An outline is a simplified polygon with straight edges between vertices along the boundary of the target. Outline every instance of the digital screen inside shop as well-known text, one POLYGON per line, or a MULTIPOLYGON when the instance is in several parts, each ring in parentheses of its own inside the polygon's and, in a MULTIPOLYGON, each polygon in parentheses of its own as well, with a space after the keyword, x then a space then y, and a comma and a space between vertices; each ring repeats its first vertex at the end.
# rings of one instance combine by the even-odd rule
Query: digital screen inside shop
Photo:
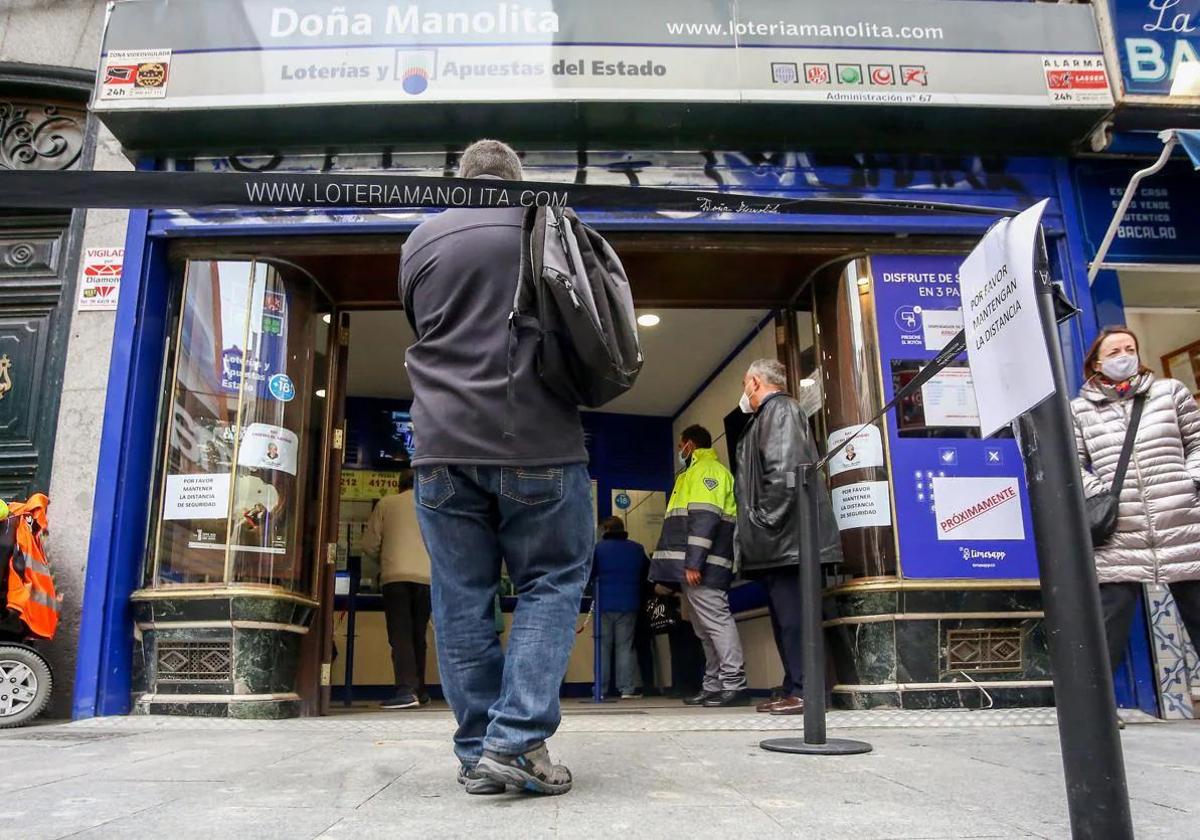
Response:
MULTIPOLYGON (((888 413, 886 423, 894 511, 901 570, 904 578, 950 578, 1005 579, 1037 577, 1037 569, 1030 511, 1021 456, 1010 432, 987 439, 980 438, 979 417, 971 371, 964 354, 888 413)), ((885 394, 887 401, 939 353, 962 327, 957 273, 962 257, 922 255, 885 255, 871 258, 871 272, 885 394)))
POLYGON ((408 463, 415 451, 413 424, 409 411, 386 410, 381 412, 378 438, 379 444, 377 455, 379 460, 394 463, 408 463))

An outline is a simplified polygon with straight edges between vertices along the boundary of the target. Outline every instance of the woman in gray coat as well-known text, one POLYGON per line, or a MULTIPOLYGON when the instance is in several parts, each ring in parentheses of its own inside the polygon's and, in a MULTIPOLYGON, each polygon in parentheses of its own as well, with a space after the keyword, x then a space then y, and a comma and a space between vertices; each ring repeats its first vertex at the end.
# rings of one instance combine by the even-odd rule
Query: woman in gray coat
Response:
POLYGON ((1126 328, 1105 328, 1092 346, 1084 362, 1085 383, 1078 398, 1072 402, 1077 450, 1083 470, 1085 496, 1092 497, 1108 491, 1113 483, 1135 396, 1145 395, 1145 402, 1120 498, 1117 530, 1107 543, 1095 550, 1110 662, 1114 672, 1121 661, 1137 601, 1145 583, 1168 584, 1193 644, 1200 644, 1200 409, 1186 386, 1177 380, 1157 378, 1140 360, 1137 337, 1126 328))

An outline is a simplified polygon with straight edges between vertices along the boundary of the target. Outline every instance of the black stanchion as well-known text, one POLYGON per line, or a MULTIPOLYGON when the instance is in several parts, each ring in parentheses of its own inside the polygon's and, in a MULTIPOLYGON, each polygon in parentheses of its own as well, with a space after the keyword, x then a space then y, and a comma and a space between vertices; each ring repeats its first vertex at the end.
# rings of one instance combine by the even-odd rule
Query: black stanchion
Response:
POLYGON ((1036 282, 1040 315, 1046 337, 1056 393, 1020 419, 1020 443, 1026 467, 1041 584, 1072 837, 1123 840, 1134 837, 1121 744, 1117 728, 1114 691, 1110 673, 1095 565, 1085 509, 1053 299, 1042 241, 1036 282))
POLYGON ((819 472, 816 465, 806 463, 798 468, 795 478, 796 488, 797 526, 800 530, 799 580, 803 611, 804 726, 802 738, 780 738, 760 741, 761 749, 774 752, 821 755, 849 755, 869 752, 873 749, 869 743, 846 739, 827 739, 826 734, 826 698, 819 526, 819 472))

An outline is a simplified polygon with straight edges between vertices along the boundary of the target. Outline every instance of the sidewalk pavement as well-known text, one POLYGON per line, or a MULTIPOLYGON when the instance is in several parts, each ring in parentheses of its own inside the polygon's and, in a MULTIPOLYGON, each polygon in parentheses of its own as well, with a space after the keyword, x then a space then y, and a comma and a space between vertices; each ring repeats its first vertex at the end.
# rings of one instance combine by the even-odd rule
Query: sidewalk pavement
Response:
MULTIPOLYGON (((869 755, 825 758, 768 753, 758 748, 760 738, 795 733, 753 731, 800 725, 796 719, 615 709, 570 714, 550 747, 575 772, 575 790, 559 798, 538 798, 515 793, 497 797, 470 797, 453 781, 456 765, 448 747, 452 721, 446 712, 379 714, 277 722, 222 721, 175 718, 110 718, 1 732, 0 840, 51 838, 287 838, 377 838, 509 837, 854 838, 1059 838, 1069 836, 1061 765, 1052 713, 958 712, 831 714, 831 734, 868 740, 876 748, 869 755)), ((1194 838, 1200 828, 1200 722, 1131 724, 1122 735, 1138 838, 1194 838)))

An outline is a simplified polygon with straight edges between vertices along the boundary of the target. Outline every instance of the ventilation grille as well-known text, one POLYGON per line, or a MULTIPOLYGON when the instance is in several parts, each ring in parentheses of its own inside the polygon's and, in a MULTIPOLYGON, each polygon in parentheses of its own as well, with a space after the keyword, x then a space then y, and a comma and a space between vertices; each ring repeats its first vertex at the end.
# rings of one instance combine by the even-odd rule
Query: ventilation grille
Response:
POLYGON ((947 631, 946 646, 946 671, 1001 672, 1021 671, 1023 667, 1023 637, 1020 628, 994 628, 990 629, 960 629, 947 631))
POLYGON ((226 682, 232 679, 232 657, 231 642, 160 642, 157 646, 157 682, 226 682))

